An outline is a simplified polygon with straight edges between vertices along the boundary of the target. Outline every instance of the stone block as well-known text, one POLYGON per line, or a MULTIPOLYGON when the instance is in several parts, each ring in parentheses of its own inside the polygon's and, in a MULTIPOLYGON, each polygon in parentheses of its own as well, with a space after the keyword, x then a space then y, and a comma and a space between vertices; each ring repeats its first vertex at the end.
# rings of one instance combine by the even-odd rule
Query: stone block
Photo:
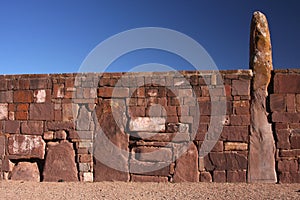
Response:
POLYGON ((42 135, 44 131, 44 122, 42 121, 29 121, 25 122, 22 122, 21 125, 21 132, 22 134, 35 135, 42 135))
POLYGON ((292 135, 290 139, 291 143, 291 148, 294 149, 300 149, 300 135, 292 135))
POLYGON ((51 80, 51 79, 47 77, 48 78, 32 78, 28 81, 30 81, 29 85, 30 83, 30 89, 50 89, 52 87, 51 80))
POLYGON ((247 168, 247 157, 244 155, 237 153, 233 152, 227 153, 217 153, 211 152, 209 155, 212 165, 218 170, 246 170, 247 168))
POLYGON ((63 121, 64 122, 60 121, 49 121, 51 122, 47 122, 47 129, 50 130, 56 131, 59 130, 71 130, 75 128, 74 122, 70 121, 67 122, 63 121))
POLYGON ((44 159, 45 151, 45 143, 42 138, 41 136, 25 135, 13 135, 8 137, 8 149, 9 157, 10 159, 35 158, 44 159))
POLYGON ((9 133, 13 134, 16 133, 20 133, 20 121, 13 121, 9 120, 11 121, 5 121, 5 133, 9 133))
POLYGON ((286 129, 278 129, 280 130, 275 130, 277 139, 277 148, 282 149, 290 149, 290 142, 289 138, 290 136, 290 131, 286 129))
POLYGON ((223 141, 217 141, 214 147, 213 147, 211 151, 214 152, 222 152, 224 147, 223 146, 223 141))
POLYGON ((176 166, 174 176, 174 182, 197 182, 199 181, 198 162, 198 151, 196 147, 193 143, 191 143, 188 148, 186 152, 182 152, 184 153, 176 160, 176 166))
POLYGON ((54 138, 60 140, 66 140, 67 139, 67 135, 66 131, 62 130, 58 130, 60 131, 56 131, 54 134, 54 138))
POLYGON ((5 154, 6 147, 5 136, 4 135, 0 135, 0 158, 2 158, 5 154))
POLYGON ((36 104, 30 104, 30 119, 33 120, 50 120, 48 121, 54 120, 54 108, 53 104, 49 103, 40 103, 36 104))
POLYGON ((212 182, 212 177, 210 173, 208 172, 201 172, 200 175, 200 182, 212 182))
POLYGON ((166 120, 165 118, 157 117, 139 117, 137 118, 131 119, 129 123, 129 130, 132 131, 139 131, 156 132, 161 132, 165 131, 165 126, 166 120))
POLYGON ((131 181, 134 182, 151 182, 164 183, 168 182, 168 177, 154 176, 148 176, 138 175, 132 174, 131 177, 131 181))
POLYGON ((244 170, 242 171, 227 171, 227 182, 231 182, 235 183, 240 182, 246 182, 246 171, 244 170))
POLYGON ((139 161, 132 159, 131 159, 129 163, 129 169, 130 173, 135 174, 145 175, 160 176, 169 176, 170 174, 170 163, 162 162, 147 162, 139 161))
POLYGON ((224 147, 226 152, 227 151, 247 151, 248 149, 248 143, 231 142, 225 142, 224 147))
POLYGON ((0 120, 4 120, 8 119, 8 104, 6 103, 1 103, 0 106, 0 120))
POLYGON ((36 182, 40 182, 40 174, 37 163, 23 162, 19 162, 13 169, 13 170, 11 173, 11 180, 26 181, 36 182))
POLYGON ((138 147, 133 149, 135 158, 136 159, 140 161, 144 161, 161 162, 172 162, 172 152, 170 148, 164 148, 146 147, 138 147))
POLYGON ((274 91, 275 93, 284 94, 291 94, 300 93, 300 87, 299 89, 300 81, 300 75, 286 74, 275 74, 274 81, 274 91))
POLYGON ((290 113, 296 112, 296 104, 295 99, 296 101, 295 96, 295 94, 287 94, 286 97, 286 106, 287 104, 286 111, 288 112, 292 112, 290 113))
POLYGON ((283 113, 275 112, 273 113, 272 114, 272 121, 274 122, 291 123, 299 123, 300 121, 300 113, 289 113, 285 112, 283 113))
POLYGON ((167 142, 183 142, 188 141, 190 140, 190 136, 189 133, 158 133, 140 132, 137 132, 129 134, 133 137, 146 141, 150 141, 167 142))
POLYGON ((53 140, 54 138, 54 132, 52 131, 46 131, 48 132, 44 132, 43 135, 43 139, 46 140, 53 140))
POLYGON ((34 101, 37 103, 42 103, 46 102, 46 98, 47 94, 46 95, 46 90, 36 90, 34 93, 34 101))
POLYGON ((232 95, 234 96, 239 95, 237 96, 246 95, 250 95, 250 80, 247 80, 241 79, 239 80, 233 80, 232 83, 232 95))
POLYGON ((14 102, 21 103, 29 103, 33 102, 33 91, 29 90, 18 90, 14 92, 14 102))
POLYGON ((221 135, 221 139, 226 141, 239 142, 248 142, 249 140, 249 130, 248 126, 224 126, 221 135))
POLYGON ((298 167, 298 161, 294 159, 290 160, 279 160, 278 163, 278 171, 281 172, 297 172, 299 170, 298 167))
POLYGON ((213 182, 224 183, 226 182, 226 171, 222 170, 224 171, 220 171, 214 170, 213 173, 213 182))
POLYGON ((230 124, 234 126, 237 126, 250 125, 250 115, 231 115, 230 118, 230 124))
POLYGON ((55 182, 62 181, 78 181, 78 174, 76 165, 75 160, 75 154, 72 143, 70 143, 66 141, 62 141, 61 143, 54 145, 48 147, 47 151, 47 155, 45 159, 45 163, 43 173, 43 181, 55 182))
POLYGON ((177 123, 168 123, 166 127, 166 131, 170 133, 188 133, 189 131, 189 124, 177 123))
POLYGON ((270 94, 270 108, 272 112, 285 112, 286 108, 286 99, 285 95, 281 94, 270 94))
POLYGON ((279 183, 300 183, 300 172, 296 172, 292 173, 288 172, 281 172, 281 174, 280 172, 278 176, 279 178, 279 183))

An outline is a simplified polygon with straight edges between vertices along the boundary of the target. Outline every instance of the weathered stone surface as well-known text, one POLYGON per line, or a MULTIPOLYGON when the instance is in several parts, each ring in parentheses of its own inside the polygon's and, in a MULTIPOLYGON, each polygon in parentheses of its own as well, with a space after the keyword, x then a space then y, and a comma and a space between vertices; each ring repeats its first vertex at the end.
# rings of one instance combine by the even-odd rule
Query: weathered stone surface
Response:
POLYGON ((33 182, 40 182, 40 174, 37 163, 23 162, 19 162, 13 169, 13 170, 11 173, 11 180, 32 181, 33 182))
POLYGON ((95 137, 93 145, 94 145, 94 181, 129 181, 129 174, 128 159, 129 155, 128 151, 129 137, 124 131, 123 123, 116 123, 116 121, 123 117, 123 111, 120 109, 115 111, 113 116, 111 105, 111 101, 105 100, 96 106, 96 112, 99 124, 98 123, 96 127, 97 131, 95 137), (115 117, 119 119, 115 119, 115 117))
POLYGON ((278 171, 281 172, 297 172, 299 170, 298 167, 298 161, 295 159, 291 159, 293 160, 279 160, 278 163, 278 171))
POLYGON ((28 121, 26 122, 22 122, 21 127, 21 132, 22 134, 37 135, 41 135, 43 134, 43 130, 44 126, 43 127, 44 122, 40 121, 28 121))
POLYGON ((291 148, 294 149, 300 149, 300 135, 292 135, 290 141, 291 139, 291 148))
POLYGON ((246 171, 227 171, 227 182, 246 182, 246 171))
POLYGON ((232 83, 232 95, 236 95, 240 96, 245 95, 250 95, 250 80, 233 80, 232 83))
POLYGON ((134 174, 148 175, 157 176, 166 176, 170 175, 170 168, 169 164, 171 163, 161 162, 146 162, 140 161, 133 159, 131 159, 130 162, 130 172, 134 174))
POLYGON ((181 142, 188 141, 190 140, 190 136, 189 133, 157 133, 141 132, 137 132, 135 133, 131 133, 130 135, 135 138, 144 140, 145 141, 150 141, 167 142, 181 142))
POLYGON ((198 151, 196 147, 193 143, 191 143, 186 152, 181 155, 176 161, 176 166, 174 176, 174 182, 183 182, 187 181, 188 182, 197 182, 199 181, 198 162, 198 151))
POLYGON ((49 146, 47 149, 47 155, 45 159, 45 164, 43 172, 43 181, 55 182, 60 181, 78 181, 77 166, 76 168, 75 158, 75 154, 72 143, 70 143, 66 141, 62 141, 61 143, 54 145, 49 146))
POLYGON ((270 97, 270 108, 272 112, 285 112, 286 108, 286 102, 285 95, 279 94, 271 94, 270 97))
POLYGON ((133 175, 135 174, 133 174, 131 177, 131 181, 134 182, 159 182, 157 183, 165 182, 163 183, 168 182, 168 177, 151 176, 133 175))
POLYGON ((167 132, 172 133, 188 133, 189 131, 189 126, 188 124, 176 123, 168 123, 166 129, 167 132))
POLYGON ((200 175, 200 182, 212 182, 212 177, 210 173, 208 172, 201 172, 200 175))
POLYGON ((71 130, 75 128, 74 122, 70 121, 70 122, 52 121, 51 122, 47 122, 47 129, 50 130, 55 130, 53 131, 60 130, 71 130))
POLYGON ((23 103, 27 102, 29 103, 33 102, 33 91, 29 90, 17 90, 19 91, 15 91, 14 94, 14 102, 18 102, 23 103))
POLYGON ((291 172, 293 173, 287 172, 281 172, 278 177, 279 179, 279 183, 300 183, 300 172, 291 172))
POLYGON ((224 146, 226 152, 227 151, 247 151, 248 149, 248 144, 246 143, 229 142, 228 142, 226 142, 224 146))
POLYGON ((146 147, 138 147, 133 149, 135 157, 135 159, 142 161, 162 162, 171 162, 172 160, 172 152, 170 148, 164 148, 146 147))
POLYGON ((30 104, 30 119, 33 120, 54 120, 54 109, 53 104, 49 103, 39 103, 35 104, 30 104))
POLYGON ((8 148, 9 158, 13 159, 30 158, 36 158, 43 159, 45 154, 45 143, 42 138, 41 136, 25 135, 10 135, 8 139, 8 148))
POLYGON ((290 93, 291 94, 295 94, 300 93, 300 86, 299 88, 300 82, 300 75, 298 74, 275 74, 274 81, 274 92, 277 93, 282 94, 286 94, 290 93))
POLYGON ((34 96, 36 104, 37 103, 44 103, 46 100, 46 90, 38 90, 34 92, 34 96))
POLYGON ((249 138, 249 133, 248 126, 224 126, 221 135, 221 139, 225 140, 226 141, 243 142, 248 142, 249 138))
POLYGON ((5 136, 4 135, 0 135, 0 158, 2 158, 5 154, 6 145, 5 142, 5 136))
POLYGON ((247 158, 245 155, 238 153, 233 153, 229 152, 223 153, 219 153, 211 152, 210 154, 209 152, 209 157, 212 165, 213 165, 215 169, 220 170, 243 170, 247 169, 247 158))
POLYGON ((216 182, 222 183, 226 182, 226 171, 222 170, 224 171, 220 171, 214 170, 213 173, 213 181, 216 182))
POLYGON ((0 120, 4 120, 8 118, 8 104, 6 103, 1 103, 0 106, 0 120))
POLYGON ((165 126, 166 120, 165 118, 157 117, 137 117, 139 118, 132 119, 130 120, 129 125, 129 130, 132 131, 139 131, 156 132, 161 132, 165 131, 165 126))
POLYGON ((92 117, 91 119, 91 113, 87 110, 85 106, 84 105, 80 107, 78 116, 76 120, 77 120, 76 129, 77 130, 89 130, 90 125, 92 117))
POLYGON ((5 132, 8 133, 12 133, 10 134, 15 133, 20 133, 20 121, 9 120, 11 121, 6 121, 5 124, 5 132))
POLYGON ((273 137, 272 128, 268 121, 268 114, 266 110, 266 99, 268 92, 268 87, 271 78, 272 62, 272 55, 270 34, 266 17, 261 12, 254 12, 251 25, 250 42, 250 67, 254 73, 252 84, 251 116, 250 137, 250 147, 248 167, 248 182, 270 182, 274 183, 277 182, 277 178, 275 168, 275 142, 273 137))

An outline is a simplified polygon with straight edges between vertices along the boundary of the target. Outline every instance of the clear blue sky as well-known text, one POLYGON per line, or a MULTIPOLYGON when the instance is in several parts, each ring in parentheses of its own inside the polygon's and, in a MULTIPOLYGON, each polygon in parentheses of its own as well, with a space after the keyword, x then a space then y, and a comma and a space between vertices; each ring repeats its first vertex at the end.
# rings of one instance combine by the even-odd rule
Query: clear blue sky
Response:
MULTIPOLYGON (((300 0, 271 1, 253 0, 249 1, 233 0, 194 0, 181 1, 171 0, 117 0, 4 0, 0 0, 0 74, 43 73, 77 72, 81 64, 90 51, 95 48, 98 44, 111 36, 126 30, 141 27, 162 27, 176 30, 189 36, 201 44, 212 57, 220 69, 248 69, 248 51, 250 22, 253 11, 259 10, 266 14, 269 21, 273 45, 274 68, 300 68, 300 0)), ((108 70, 113 71, 127 71, 134 66, 151 62, 160 63, 171 66, 177 69, 191 69, 187 62, 169 53, 151 50, 133 52, 118 59, 108 70)))

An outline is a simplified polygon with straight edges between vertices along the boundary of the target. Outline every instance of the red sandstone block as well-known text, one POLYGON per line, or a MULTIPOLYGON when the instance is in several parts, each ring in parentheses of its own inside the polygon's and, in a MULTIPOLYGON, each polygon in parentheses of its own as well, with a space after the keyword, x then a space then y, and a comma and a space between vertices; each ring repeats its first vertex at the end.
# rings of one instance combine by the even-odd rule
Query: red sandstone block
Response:
POLYGON ((247 80, 242 79, 238 80, 232 80, 232 95, 234 96, 239 95, 237 96, 246 95, 250 95, 250 80, 247 80))
POLYGON ((223 169, 223 171, 219 171, 215 170, 213 172, 213 182, 225 183, 226 181, 226 173, 223 169))
POLYGON ((90 163, 92 160, 92 155, 90 154, 80 154, 76 155, 78 156, 78 161, 81 163, 90 163))
POLYGON ((270 108, 272 112, 285 112, 286 108, 286 95, 280 94, 270 94, 270 108))
POLYGON ((296 135, 293 134, 290 139, 291 143, 291 148, 294 149, 300 149, 300 136, 298 133, 297 135, 295 134, 296 135))
POLYGON ((288 125, 290 124, 286 123, 274 123, 275 125, 275 130, 284 129, 288 129, 288 125))
POLYGON ((280 150, 279 153, 279 157, 286 157, 293 158, 291 157, 295 158, 299 156, 300 156, 300 149, 294 149, 292 150, 280 150))
POLYGON ((43 103, 41 104, 30 104, 30 114, 29 118, 32 120, 54 120, 54 108, 53 104, 47 103, 43 103))
POLYGON ((37 135, 42 135, 44 131, 44 122, 40 121, 29 121, 25 122, 22 122, 21 125, 21 132, 22 134, 37 135))
POLYGON ((200 182, 212 182, 212 177, 210 173, 208 172, 200 172, 200 182))
POLYGON ((30 80, 29 78, 30 84, 30 89, 48 89, 48 88, 50 89, 52 85, 51 82, 50 77, 49 79, 45 78, 31 78, 30 80))
POLYGON ((168 182, 168 177, 154 176, 148 176, 138 175, 132 174, 131 177, 131 181, 134 182, 155 182, 159 183, 164 182, 168 182))
POLYGON ((28 111, 29 109, 29 104, 17 104, 17 111, 28 111))
POLYGON ((28 118, 28 112, 26 111, 17 111, 19 112, 15 112, 15 119, 18 120, 27 120, 28 118))
POLYGON ((286 94, 291 94, 300 93, 300 86, 299 88, 300 82, 300 75, 286 74, 275 74, 274 81, 274 91, 275 93, 286 94))
POLYGON ((279 176, 279 183, 300 183, 300 172, 288 173, 290 172, 280 172, 278 178, 279 176))
POLYGON ((236 115, 246 115, 250 114, 250 105, 249 101, 233 101, 233 107, 236 115))
POLYGON ((299 123, 300 121, 300 113, 289 113, 285 112, 283 113, 275 112, 273 113, 272 114, 272 121, 275 122, 292 123, 299 123))
POLYGON ((74 126, 74 122, 70 121, 63 122, 61 121, 51 121, 47 122, 47 129, 50 130, 70 130, 74 129, 75 125, 74 126))
POLYGON ((296 105, 295 98, 295 94, 287 94, 286 98, 287 108, 286 107, 287 112, 292 112, 290 113, 296 112, 296 105))
POLYGON ((9 133, 13 134, 16 133, 20 133, 20 122, 18 121, 5 121, 5 133, 9 133))
POLYGON ((198 126, 197 133, 194 139, 194 140, 199 141, 204 141, 206 133, 207 133, 208 128, 208 124, 204 123, 200 123, 198 126))
POLYGON ((227 171, 227 182, 246 182, 246 171, 227 171))
POLYGON ((246 170, 247 168, 248 161, 247 160, 247 156, 237 153, 225 153, 210 152, 209 155, 212 165, 218 170, 246 170))
POLYGON ((299 113, 300 111, 300 94, 297 94, 296 97, 296 108, 299 113))
POLYGON ((231 115, 230 118, 230 124, 233 125, 239 126, 244 125, 250 125, 250 115, 231 115))
POLYGON ((286 129, 278 129, 280 130, 276 130, 277 144, 277 148, 282 149, 290 149, 290 143, 289 141, 290 131, 286 129))
POLYGON ((248 126, 224 126, 221 135, 221 139, 225 140, 223 141, 241 142, 248 142, 249 138, 249 130, 248 126))
POLYGON ((14 102, 26 103, 30 103, 33 102, 33 91, 29 90, 18 90, 20 91, 15 91, 14 94, 14 102))
POLYGON ((292 159, 294 160, 279 160, 278 163, 278 171, 281 172, 297 172, 298 170, 298 160, 292 159))
POLYGON ((20 79, 18 85, 19 85, 19 89, 22 90, 28 90, 30 86, 30 83, 29 79, 20 79))
POLYGON ((222 152, 223 150, 223 141, 217 141, 212 150, 210 151, 213 152, 222 152))

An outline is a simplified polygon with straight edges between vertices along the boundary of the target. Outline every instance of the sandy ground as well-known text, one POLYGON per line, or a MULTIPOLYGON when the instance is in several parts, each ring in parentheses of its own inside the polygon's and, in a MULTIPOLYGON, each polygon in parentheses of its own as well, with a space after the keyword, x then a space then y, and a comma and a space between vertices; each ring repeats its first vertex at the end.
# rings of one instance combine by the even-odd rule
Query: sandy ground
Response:
POLYGON ((166 183, 135 183, 113 182, 89 183, 42 183, 22 182, 2 181, 0 184, 0 199, 73 199, 71 200, 80 199, 300 199, 300 184, 234 184, 226 183, 222 184, 218 183, 182 183, 178 184, 166 183))

